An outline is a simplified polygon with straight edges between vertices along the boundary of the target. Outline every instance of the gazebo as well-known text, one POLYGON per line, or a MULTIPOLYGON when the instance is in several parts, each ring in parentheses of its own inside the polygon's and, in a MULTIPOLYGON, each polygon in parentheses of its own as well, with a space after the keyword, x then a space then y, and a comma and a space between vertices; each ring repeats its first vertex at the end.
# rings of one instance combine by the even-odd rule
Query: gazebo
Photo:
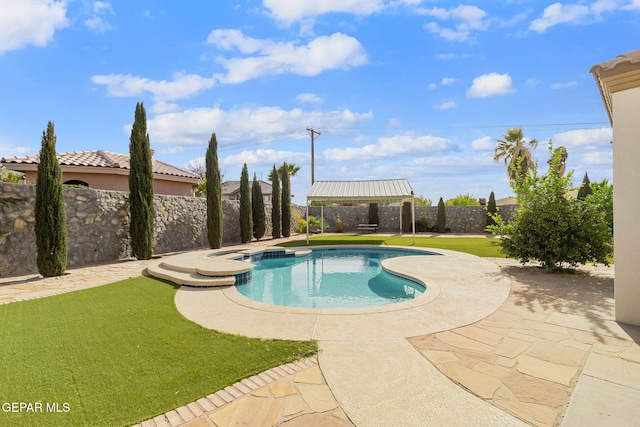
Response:
MULTIPOLYGON (((412 220, 412 236, 415 244, 415 216, 414 193, 407 179, 391 179, 385 180, 341 181, 315 181, 307 197, 306 217, 309 218, 309 203, 314 202, 321 202, 321 230, 324 231, 324 216, 323 203, 365 203, 400 202, 400 233, 402 233, 402 204, 407 201, 411 202, 412 220)), ((309 239, 309 225, 307 220, 307 244, 309 239)))

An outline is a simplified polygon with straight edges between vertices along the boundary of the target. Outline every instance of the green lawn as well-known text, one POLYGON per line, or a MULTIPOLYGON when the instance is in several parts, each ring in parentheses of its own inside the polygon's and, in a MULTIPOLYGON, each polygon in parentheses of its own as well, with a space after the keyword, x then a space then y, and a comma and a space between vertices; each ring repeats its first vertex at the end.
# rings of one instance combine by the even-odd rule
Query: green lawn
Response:
MULTIPOLYGON (((468 253, 482 257, 489 257, 506 258, 499 250, 499 239, 489 238, 463 237, 432 237, 416 236, 416 241, 414 246, 412 236, 384 236, 372 234, 374 235, 341 235, 319 236, 310 238, 309 245, 341 245, 364 244, 377 245, 425 247, 430 248, 445 249, 468 253)), ((307 244, 303 241, 295 241, 279 244, 279 246, 291 247, 307 244)))
POLYGON ((174 299, 177 287, 149 277, 139 277, 107 285, 51 297, 0 306, 0 406, 0 425, 124 425, 136 423, 196 400, 244 378, 281 364, 314 354, 317 350, 316 342, 305 342, 251 339, 204 329, 181 316, 175 308, 174 299), (42 403, 42 413, 6 413, 6 402, 42 403), (46 403, 59 403, 59 413, 46 412, 46 403))

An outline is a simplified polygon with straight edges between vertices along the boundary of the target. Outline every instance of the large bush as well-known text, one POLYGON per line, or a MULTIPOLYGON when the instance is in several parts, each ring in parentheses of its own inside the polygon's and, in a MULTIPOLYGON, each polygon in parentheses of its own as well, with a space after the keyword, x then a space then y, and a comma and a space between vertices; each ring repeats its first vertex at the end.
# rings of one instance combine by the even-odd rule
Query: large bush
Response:
POLYGON ((42 142, 37 169, 35 212, 35 229, 37 253, 37 265, 39 273, 46 277, 62 276, 65 272, 67 260, 67 238, 65 204, 62 181, 62 173, 57 159, 55 146, 56 140, 53 123, 49 122, 46 130, 42 136, 42 142))
POLYGON ((469 194, 461 194, 453 198, 449 199, 445 202, 445 206, 479 206, 480 204, 478 200, 469 194))
POLYGON ((591 193, 586 196, 586 201, 596 207, 596 209, 603 213, 606 223, 610 229, 610 230, 613 235, 613 229, 614 225, 613 218, 613 185, 609 184, 607 179, 602 180, 604 181, 591 183, 590 184, 591 193))
MULTIPOLYGON (((570 197, 568 193, 571 188, 571 173, 563 177, 558 173, 562 163, 561 151, 554 152, 550 141, 549 146, 551 157, 549 170, 546 175, 537 176, 537 164, 526 174, 516 173, 511 185, 515 192, 520 207, 514 214, 510 223, 505 223, 498 214, 494 216, 497 225, 488 228, 493 232, 502 235, 500 242, 501 251, 508 256, 519 260, 523 263, 530 261, 539 261, 545 269, 560 269, 565 264, 572 266, 593 262, 606 264, 608 259, 612 254, 612 238, 603 213, 592 203, 570 197)), ((515 168, 521 168, 518 163, 515 168)))
POLYGON ((251 200, 251 193, 248 170, 246 163, 245 163, 241 172, 240 187, 240 202, 239 211, 240 231, 241 243, 250 243, 252 239, 253 226, 251 200))
POLYGON ((446 230, 446 214, 445 205, 443 200, 442 197, 440 197, 437 209, 437 222, 438 232, 443 234, 446 230))
POLYGON ((254 178, 253 178, 251 194, 252 202, 253 235, 258 240, 264 236, 266 228, 266 221, 264 201, 261 187, 256 175, 254 172, 254 178))

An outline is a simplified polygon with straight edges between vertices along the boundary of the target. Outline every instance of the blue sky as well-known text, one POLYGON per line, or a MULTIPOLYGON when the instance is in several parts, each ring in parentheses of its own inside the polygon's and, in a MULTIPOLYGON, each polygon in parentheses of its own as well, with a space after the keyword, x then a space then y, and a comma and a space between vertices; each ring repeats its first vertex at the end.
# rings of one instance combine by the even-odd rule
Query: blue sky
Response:
POLYGON ((181 167, 204 155, 211 133, 216 132, 224 178, 238 180, 243 163, 264 179, 274 164, 286 161, 302 167, 292 181, 294 201, 302 204, 311 184, 309 126, 322 134, 315 141, 315 180, 408 178, 415 192, 435 201, 466 193, 486 199, 493 190, 498 198, 510 195, 504 164, 491 162, 495 142, 508 128, 522 126, 526 136, 542 142, 533 155, 545 171, 548 154, 546 140, 568 148, 568 170, 574 170, 574 184, 579 184, 586 170, 592 182, 612 178, 611 128, 589 67, 640 47, 640 0, 605 0, 558 3, 525 0, 452 2, 421 0, 289 0, 205 1, 131 0, 95 1, 0 0, 0 157, 39 153, 41 135, 48 121, 55 121, 58 152, 102 149, 126 154, 136 102, 143 101, 147 111, 148 129, 155 158, 181 167))

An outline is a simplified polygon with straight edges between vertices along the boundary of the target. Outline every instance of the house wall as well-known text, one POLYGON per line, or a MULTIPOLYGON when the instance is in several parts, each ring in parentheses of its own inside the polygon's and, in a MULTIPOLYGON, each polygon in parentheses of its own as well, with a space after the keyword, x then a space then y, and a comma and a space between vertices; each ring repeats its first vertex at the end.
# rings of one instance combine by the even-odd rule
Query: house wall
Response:
POLYGON ((640 106, 640 88, 637 87, 612 94, 613 106, 613 163, 614 197, 614 225, 615 281, 615 305, 616 321, 640 326, 640 310, 638 306, 640 299, 640 265, 637 254, 640 231, 638 224, 638 212, 640 212, 640 197, 637 190, 637 185, 640 180, 640 169, 637 164, 640 144, 640 122, 637 117, 640 106))
MULTIPOLYGON (((105 173, 95 174, 72 172, 63 172, 62 181, 65 182, 78 180, 87 183, 90 188, 104 190, 129 192, 128 174, 109 174, 105 173)), ((194 185, 188 182, 181 182, 163 179, 156 176, 154 179, 154 193, 157 194, 181 196, 194 196, 194 185)), ((37 171, 25 171, 27 182, 35 183, 37 179, 37 171)))

